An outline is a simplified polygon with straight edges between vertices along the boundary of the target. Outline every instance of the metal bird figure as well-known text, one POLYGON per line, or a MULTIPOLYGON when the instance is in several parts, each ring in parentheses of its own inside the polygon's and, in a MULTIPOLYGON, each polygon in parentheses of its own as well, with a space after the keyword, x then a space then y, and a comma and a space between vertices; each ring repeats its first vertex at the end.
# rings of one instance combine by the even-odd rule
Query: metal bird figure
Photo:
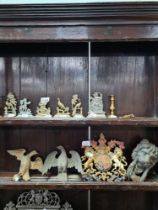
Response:
POLYGON ((72 150, 68 152, 72 155, 71 156, 70 158, 68 157, 66 152, 63 146, 58 146, 57 149, 59 149, 61 152, 59 156, 57 157, 56 157, 58 153, 59 152, 55 151, 51 152, 47 157, 44 163, 43 170, 42 168, 42 173, 43 175, 47 173, 49 169, 51 169, 53 167, 57 167, 58 169, 58 175, 61 174, 66 174, 67 176, 67 170, 68 168, 72 168, 74 167, 78 172, 82 174, 83 172, 81 159, 79 155, 76 151, 72 150))
POLYGON ((43 162, 41 158, 39 157, 35 157, 37 158, 33 161, 31 161, 31 157, 38 154, 37 151, 34 150, 29 153, 25 155, 26 150, 24 149, 17 149, 13 150, 7 150, 7 152, 11 155, 16 157, 20 162, 20 166, 18 174, 15 174, 13 178, 14 181, 19 181, 20 177, 21 178, 26 181, 30 180, 30 175, 29 171, 30 169, 35 170, 37 169, 38 171, 39 169, 40 173, 43 167, 43 162))

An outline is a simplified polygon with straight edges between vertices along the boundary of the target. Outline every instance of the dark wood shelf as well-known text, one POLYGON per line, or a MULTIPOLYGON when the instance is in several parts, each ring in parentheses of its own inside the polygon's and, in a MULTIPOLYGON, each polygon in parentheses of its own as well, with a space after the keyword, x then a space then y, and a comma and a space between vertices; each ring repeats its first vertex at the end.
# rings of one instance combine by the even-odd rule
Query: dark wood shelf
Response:
POLYGON ((32 180, 30 181, 22 181, 16 182, 12 180, 12 178, 15 173, 16 172, 0 172, 0 189, 20 190, 31 189, 38 189, 59 190, 95 190, 116 191, 130 191, 128 190, 135 191, 158 191, 158 182, 154 181, 155 182, 148 182, 150 181, 144 182, 134 182, 130 181, 118 182, 87 182, 83 181, 79 182, 72 181, 66 182, 58 182, 48 181, 47 182, 46 177, 41 177, 40 175, 36 176, 32 176, 32 180))
POLYGON ((59 190, 96 190, 115 191, 158 191, 158 182, 144 182, 140 183, 136 182, 53 182, 47 181, 37 182, 33 181, 23 182, 25 181, 15 182, 10 179, 12 178, 5 177, 1 177, 0 182, 0 189, 18 190, 37 189, 59 190))
POLYGON ((59 126, 70 126, 68 127, 75 126, 79 127, 88 126, 101 126, 105 125, 114 126, 133 126, 152 127, 158 127, 158 118, 139 117, 128 119, 116 118, 118 119, 107 119, 109 118, 101 119, 98 118, 94 119, 87 118, 81 119, 74 119, 72 118, 68 119, 64 119, 44 118, 35 118, 37 117, 31 118, 15 118, 17 117, 11 118, 7 118, 1 117, 0 120, 0 126, 50 126, 54 127, 59 126))

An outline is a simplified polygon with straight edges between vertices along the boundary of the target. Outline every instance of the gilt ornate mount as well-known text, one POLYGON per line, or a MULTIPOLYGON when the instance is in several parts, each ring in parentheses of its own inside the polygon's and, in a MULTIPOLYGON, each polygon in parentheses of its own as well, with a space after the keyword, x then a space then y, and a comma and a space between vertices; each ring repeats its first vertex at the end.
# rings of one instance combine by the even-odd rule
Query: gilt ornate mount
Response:
POLYGON ((126 176, 126 170, 125 168, 127 165, 126 159, 123 154, 124 144, 123 142, 115 140, 107 141, 104 136, 102 132, 99 137, 98 141, 96 141, 92 140, 91 145, 92 146, 85 147, 84 156, 82 156, 83 166, 84 171, 83 178, 84 180, 89 181, 124 181, 126 176))

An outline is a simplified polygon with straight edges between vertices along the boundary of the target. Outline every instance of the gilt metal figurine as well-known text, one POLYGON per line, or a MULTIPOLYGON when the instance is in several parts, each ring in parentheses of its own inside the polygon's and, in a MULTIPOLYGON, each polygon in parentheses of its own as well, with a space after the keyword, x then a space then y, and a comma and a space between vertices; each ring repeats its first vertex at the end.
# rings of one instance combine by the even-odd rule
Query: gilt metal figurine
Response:
POLYGON ((67 107, 61 102, 60 98, 57 98, 57 109, 56 107, 57 112, 55 116, 53 117, 58 118, 70 118, 70 116, 69 107, 67 107))
POLYGON ((15 181, 19 181, 20 179, 24 179, 22 180, 26 181, 30 180, 30 175, 29 170, 36 170, 36 169, 40 171, 41 173, 43 166, 43 162, 41 158, 40 157, 36 157, 34 161, 31 161, 31 159, 33 156, 39 154, 34 150, 26 155, 25 152, 27 151, 24 149, 16 149, 14 150, 7 150, 7 151, 10 155, 14 156, 20 161, 20 165, 19 172, 13 176, 13 180, 15 181))
POLYGON ((83 118, 83 110, 81 101, 77 94, 74 94, 72 97, 71 103, 72 107, 72 117, 77 118, 83 118))
POLYGON ((15 97, 13 93, 9 92, 11 93, 8 93, 7 98, 5 103, 4 114, 5 117, 15 117, 16 116, 16 112, 17 108, 16 105, 17 107, 17 102, 15 97))
POLYGON ((51 117, 51 111, 50 107, 47 107, 48 101, 49 103, 49 98, 41 98, 37 108, 37 112, 36 116, 39 117, 51 117))

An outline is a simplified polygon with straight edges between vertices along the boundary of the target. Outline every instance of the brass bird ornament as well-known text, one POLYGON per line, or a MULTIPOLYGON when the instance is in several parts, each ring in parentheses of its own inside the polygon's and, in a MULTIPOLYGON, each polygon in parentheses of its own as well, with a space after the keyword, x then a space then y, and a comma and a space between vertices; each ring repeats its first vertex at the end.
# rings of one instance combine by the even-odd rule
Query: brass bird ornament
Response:
POLYGON ((25 155, 26 151, 25 149, 16 149, 14 150, 7 150, 7 151, 10 155, 14 156, 20 161, 20 165, 19 172, 13 176, 13 180, 15 181, 19 181, 20 179, 24 179, 22 180, 26 181, 30 180, 30 175, 29 170, 39 170, 41 173, 43 166, 43 162, 41 158, 37 156, 33 162, 31 159, 33 156, 38 154, 37 151, 34 150, 27 154, 26 153, 25 155))

